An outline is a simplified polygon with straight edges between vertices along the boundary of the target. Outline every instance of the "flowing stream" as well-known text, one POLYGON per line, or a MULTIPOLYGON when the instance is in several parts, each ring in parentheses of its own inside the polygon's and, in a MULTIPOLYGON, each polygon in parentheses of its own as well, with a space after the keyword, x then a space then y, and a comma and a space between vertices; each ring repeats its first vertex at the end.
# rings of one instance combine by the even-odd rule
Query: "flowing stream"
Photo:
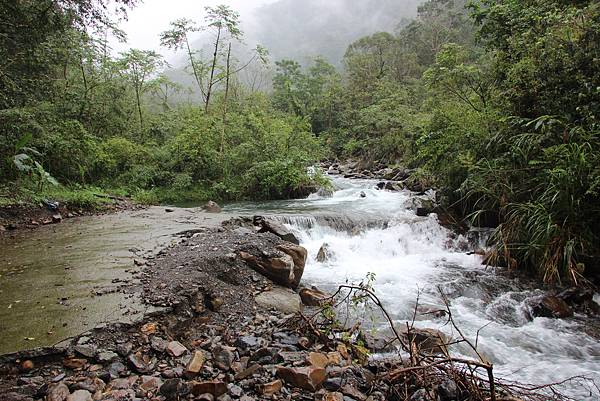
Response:
MULTIPOLYGON (((164 208, 102 216, 70 219, 61 224, 23 232, 0 240, 0 353, 51 344, 100 324, 140 317, 147 309, 134 297, 113 291, 117 286, 135 284, 130 272, 135 269, 133 258, 149 255, 174 240, 173 233, 199 226, 215 226, 225 219, 238 215, 270 214, 277 217, 295 232, 310 253, 302 282, 330 291, 347 282, 358 283, 369 273, 375 273, 374 289, 399 326, 412 319, 417 296, 422 307, 443 307, 441 292, 448 297, 455 322, 465 335, 474 341, 479 329, 478 350, 493 362, 498 376, 521 382, 541 384, 557 382, 576 375, 587 375, 600 381, 600 322, 580 315, 567 319, 531 318, 528 305, 531 299, 542 294, 533 284, 509 278, 481 264, 481 258, 468 252, 483 246, 485 232, 472 231, 463 238, 440 226, 436 216, 418 217, 414 210, 420 199, 412 193, 379 191, 374 180, 350 180, 334 177, 333 182, 337 189, 330 197, 313 196, 302 200, 234 204, 226 206, 223 214, 209 215, 198 209, 175 208, 173 213, 166 213, 164 208), (322 244, 327 244, 331 256, 322 263, 315 259, 322 244), (94 296, 96 290, 108 291, 107 296, 94 296)), ((456 338, 451 326, 430 314, 417 316, 417 327, 438 329, 456 338)), ((574 398, 584 400, 600 399, 598 393, 592 396, 580 383, 570 383, 567 389, 574 398)), ((450 351, 472 357, 468 348, 457 345, 450 351)))
MULTIPOLYGON (((481 264, 481 257, 467 252, 482 246, 485 235, 475 231, 463 238, 440 226, 436 216, 418 217, 414 211, 416 196, 408 192, 392 192, 376 190, 376 181, 332 178, 337 189, 331 197, 312 196, 304 200, 232 205, 226 209, 230 213, 253 214, 261 212, 277 216, 295 232, 310 253, 303 279, 304 283, 331 290, 346 282, 358 283, 369 273, 376 273, 375 291, 400 327, 412 320, 417 297, 421 306, 443 308, 442 292, 448 297, 455 322, 465 336, 475 341, 479 329, 478 351, 494 363, 496 375, 523 383, 547 384, 561 381, 572 376, 583 375, 600 379, 600 344, 598 336, 598 321, 580 316, 568 319, 531 318, 528 301, 544 292, 534 289, 532 284, 508 278, 481 264), (331 256, 322 264, 315 259, 322 244, 327 244, 331 256)), ((456 338, 457 334, 444 318, 436 318, 431 315, 417 316, 416 327, 438 329, 456 338)), ((566 386, 568 394, 578 399, 599 399, 579 383, 571 383, 566 386)), ((452 346, 451 352, 473 357, 468 347, 452 346)))

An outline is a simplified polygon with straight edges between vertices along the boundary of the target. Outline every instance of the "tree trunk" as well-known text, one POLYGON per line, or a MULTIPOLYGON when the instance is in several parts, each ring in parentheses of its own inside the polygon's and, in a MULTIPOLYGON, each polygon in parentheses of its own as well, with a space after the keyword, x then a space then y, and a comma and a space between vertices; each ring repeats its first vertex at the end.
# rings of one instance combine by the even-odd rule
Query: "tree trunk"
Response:
POLYGON ((194 76, 204 101, 205 101, 206 97, 202 83, 201 77, 199 76, 196 65, 194 61, 193 54, 186 35, 185 40, 186 45, 189 59, 190 59, 190 64, 192 68, 193 74, 194 76))
POLYGON ((231 43, 229 43, 227 56, 226 67, 226 80, 225 89, 223 110, 222 123, 221 142, 221 146, 220 153, 222 158, 224 153, 225 139, 225 135, 227 120, 227 114, 228 102, 230 79, 230 69, 231 43))
POLYGON ((139 116, 140 124, 140 134, 143 135, 143 115, 141 106, 140 91, 138 87, 135 88, 137 107, 139 116))
POLYGON ((219 25, 217 33, 217 37, 215 42, 215 46, 212 63, 210 77, 207 90, 205 105, 205 112, 208 112, 209 104, 211 96, 213 84, 214 84, 214 74, 215 74, 218 51, 220 43, 221 29, 221 25, 219 25))

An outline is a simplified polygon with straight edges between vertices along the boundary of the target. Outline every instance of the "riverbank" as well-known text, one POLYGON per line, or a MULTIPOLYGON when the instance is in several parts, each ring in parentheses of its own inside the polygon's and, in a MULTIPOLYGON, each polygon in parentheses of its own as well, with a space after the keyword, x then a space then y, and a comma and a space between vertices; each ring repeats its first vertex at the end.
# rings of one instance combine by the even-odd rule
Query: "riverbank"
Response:
POLYGON ((46 225, 57 224, 66 219, 83 216, 98 215, 123 211, 139 210, 147 207, 127 197, 111 194, 96 188, 68 188, 48 189, 40 193, 30 191, 25 188, 3 187, 0 190, 0 234, 22 229, 31 230, 46 225))
MULTIPOLYGON (((227 206, 223 214, 212 214, 209 228, 199 210, 151 208, 146 211, 105 216, 108 220, 98 232, 83 223, 90 240, 75 246, 81 249, 111 250, 116 246, 127 255, 114 273, 115 283, 98 290, 89 303, 70 309, 73 323, 92 314, 94 305, 106 309, 106 300, 118 294, 127 308, 139 301, 142 311, 128 322, 110 322, 86 326, 57 348, 38 353, 19 353, 4 358, 3 390, 8 394, 17 392, 32 400, 61 380, 71 394, 80 389, 79 395, 113 400, 127 394, 143 399, 191 398, 252 399, 369 399, 433 399, 449 378, 461 392, 458 400, 476 394, 489 398, 491 390, 485 375, 488 357, 495 362, 493 373, 516 381, 546 383, 575 374, 594 372, 594 360, 586 357, 598 344, 580 328, 594 322, 578 316, 564 320, 533 317, 530 302, 544 294, 517 280, 509 280, 483 268, 480 257, 468 253, 479 242, 441 228, 435 215, 417 216, 414 203, 425 196, 408 192, 377 189, 377 181, 334 178, 336 193, 301 200, 227 206), (363 315, 362 326, 338 324, 330 307, 321 312, 304 305, 304 317, 297 314, 304 294, 278 287, 276 283, 295 287, 302 259, 306 266, 301 285, 316 285, 332 294, 343 283, 357 284, 374 272, 376 292, 396 324, 400 337, 395 344, 410 344, 405 322, 416 338, 437 342, 442 355, 423 353, 399 345, 401 351, 382 362, 383 352, 392 351, 386 339, 370 340, 371 328, 389 335, 389 326, 379 319, 374 322, 363 315), (449 344, 455 358, 476 363, 484 377, 461 376, 454 365, 465 368, 464 362, 449 360, 443 345, 449 344), (477 337, 482 359, 471 351, 462 336, 447 323, 449 311, 469 340, 477 337), (555 370, 539 377, 535 366, 558 362, 569 369, 563 374, 555 370), (223 225, 219 222, 260 209, 269 219, 236 219, 223 225), (319 368, 309 353, 313 352, 328 358, 331 352, 335 362, 319 368), (308 389, 297 380, 311 379, 314 368, 322 381, 308 389), (162 246, 153 245, 154 251, 137 247, 150 238, 160 239, 162 246), (199 373, 188 373, 194 356, 204 359, 199 373), (238 339, 249 335, 258 338, 246 352, 238 339), (223 347, 228 347, 224 357, 232 360, 231 368, 217 366, 223 347), (351 360, 337 362, 338 345, 344 346, 351 360), (453 306, 445 315, 439 288, 453 306), (251 367, 252 376, 244 378, 235 375, 251 367), (280 339, 289 336, 299 339, 290 345, 280 339), (275 231, 293 243, 286 243, 270 232, 275 231), (263 392, 267 387, 277 389, 274 396, 263 392), (573 356, 573 343, 583 352, 573 356), (292 242, 301 242, 307 254, 292 242), (373 380, 363 382, 369 371, 373 380), (98 386, 86 388, 91 379, 98 386), (553 341, 540 340, 552 334, 553 341), (178 357, 173 347, 184 351, 178 357), (475 389, 463 383, 477 383, 475 389), (288 227, 297 237, 289 237, 288 227), (286 360, 287 352, 296 353, 286 360), (365 358, 367 348, 372 358, 365 358)), ((66 271, 81 274, 106 264, 106 259, 93 262, 85 255, 86 264, 66 271)), ((336 298, 342 312, 365 296, 336 298)), ((55 227, 60 238, 75 219, 62 225, 41 228, 36 235, 55 227)), ((511 387, 495 378, 500 400, 511 387)), ((33 305, 13 304, 13 310, 30 311, 33 305)), ((574 383, 566 389, 578 395, 582 384, 574 383)), ((69 297, 58 306, 69 309, 75 300, 69 297)), ((10 336, 29 336, 25 329, 10 336)), ((53 244, 50 249, 59 251, 66 248, 53 244)))
MULTIPOLYGON (((341 400, 348 401, 488 399, 492 391, 499 400, 514 400, 511 395, 519 395, 524 400, 537 396, 533 389, 516 389, 494 378, 495 389, 490 389, 486 361, 451 359, 445 344, 461 340, 447 338, 436 330, 399 329, 401 337, 375 337, 359 325, 345 326, 335 322, 330 308, 320 309, 329 296, 311 288, 297 292, 279 285, 295 286, 307 260, 304 248, 279 238, 285 234, 274 220, 266 224, 260 219, 235 219, 221 226, 197 228, 180 233, 178 240, 153 255, 147 254, 134 259, 134 280, 119 289, 128 297, 140 297, 146 305, 157 308, 131 323, 104 324, 50 347, 0 356, 0 400, 123 400, 127 399, 156 400, 194 399, 199 400, 341 400), (373 358, 367 356, 402 349, 401 342, 410 344, 411 353, 401 352, 373 358), (479 374, 467 374, 455 364, 479 368, 479 374), (262 229, 257 232, 256 221, 262 229)), ((343 306, 346 295, 335 299, 343 306)))

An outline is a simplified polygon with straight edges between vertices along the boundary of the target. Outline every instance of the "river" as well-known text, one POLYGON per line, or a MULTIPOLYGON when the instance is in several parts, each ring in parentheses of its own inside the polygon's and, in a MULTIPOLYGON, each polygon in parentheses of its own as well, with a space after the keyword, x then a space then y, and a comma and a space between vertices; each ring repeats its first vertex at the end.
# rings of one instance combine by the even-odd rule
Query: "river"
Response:
MULTIPOLYGON (((542 384, 557 382, 576 375, 585 375, 600 380, 600 343, 594 333, 600 332, 598 320, 579 316, 567 319, 530 318, 528 302, 543 293, 530 283, 514 279, 481 264, 481 257, 468 252, 480 247, 485 233, 474 231, 465 237, 456 235, 439 224, 436 216, 418 217, 414 211, 416 195, 407 191, 399 192, 379 191, 374 180, 353 180, 331 177, 336 190, 330 198, 313 195, 303 200, 239 203, 225 206, 223 214, 209 215, 193 208, 175 208, 173 213, 166 213, 164 207, 105 216, 70 219, 58 225, 43 227, 32 232, 23 232, 0 241, 0 353, 54 343, 65 337, 77 334, 97 325, 120 320, 133 320, 147 311, 137 298, 110 290, 122 284, 135 285, 133 258, 149 255, 174 240, 173 233, 202 225, 211 227, 234 215, 270 214, 276 216, 295 232, 310 253, 302 283, 330 290, 346 282, 359 283, 369 273, 375 273, 374 289, 399 327, 412 318, 417 297, 422 306, 443 307, 441 292, 448 297, 455 322, 466 336, 474 340, 479 329, 478 350, 493 363, 498 376, 521 382, 542 384), (327 244, 332 257, 319 263, 315 257, 323 244, 327 244), (95 297, 92 290, 108 290, 108 295, 95 297)), ((416 323, 418 327, 438 329, 456 338, 452 328, 443 318, 420 314, 416 323)), ((598 399, 577 383, 566 386, 571 395, 578 399, 598 399)), ((458 345, 451 348, 454 353, 472 356, 467 348, 458 345)))
MULTIPOLYGON (((346 282, 358 283, 369 273, 375 273, 374 289, 400 328, 413 318, 416 300, 423 306, 443 307, 441 292, 449 298, 453 319, 464 335, 474 342, 479 329, 478 352, 494 363, 496 375, 523 383, 545 384, 558 382, 577 375, 591 376, 600 383, 600 341, 587 333, 598 333, 599 322, 579 315, 569 319, 531 318, 528 301, 544 292, 533 289, 532 283, 511 279, 489 267, 483 266, 481 257, 468 253, 481 245, 484 235, 475 231, 468 237, 457 236, 439 224, 436 216, 418 217, 414 211, 415 195, 407 191, 399 192, 379 191, 374 180, 353 180, 333 177, 333 182, 337 189, 331 197, 312 196, 304 200, 232 205, 226 209, 229 213, 253 214, 259 212, 282 216, 282 221, 295 232, 310 254, 303 278, 304 283, 331 290, 346 282), (333 257, 322 263, 315 259, 322 244, 327 244, 333 257), (363 227, 359 233, 350 231, 353 226, 363 227)), ((456 339, 457 335, 446 319, 426 315, 417 317, 416 327, 439 329, 456 339)), ((598 392, 593 396, 577 382, 566 386, 571 396, 580 399, 598 399, 598 392)), ((468 348, 457 345, 451 351, 466 356, 473 356, 468 348)))

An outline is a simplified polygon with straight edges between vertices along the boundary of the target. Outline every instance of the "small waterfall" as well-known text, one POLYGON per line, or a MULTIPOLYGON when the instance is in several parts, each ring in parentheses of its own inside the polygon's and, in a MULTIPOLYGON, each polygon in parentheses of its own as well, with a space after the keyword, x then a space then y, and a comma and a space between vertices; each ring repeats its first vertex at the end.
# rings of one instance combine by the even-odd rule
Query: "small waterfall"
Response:
POLYGON ((389 220, 383 218, 369 219, 365 219, 358 217, 352 217, 348 215, 317 215, 313 216, 291 215, 274 217, 279 221, 299 233, 314 230, 332 230, 339 233, 355 234, 370 229, 384 229, 388 228, 389 220))
MULTIPOLYGON (((485 248, 491 230, 472 230, 465 235, 458 235, 440 225, 435 214, 424 217, 417 216, 414 209, 419 197, 407 191, 395 192, 376 190, 377 181, 334 178, 336 190, 330 197, 314 196, 308 199, 253 205, 252 209, 231 209, 248 214, 270 213, 294 232, 309 254, 303 278, 305 285, 315 285, 324 290, 333 290, 345 282, 361 282, 368 273, 376 273, 375 291, 399 326, 412 319, 416 300, 423 306, 437 308, 443 306, 440 290, 449 298, 453 317, 463 333, 473 340, 478 336, 479 351, 493 362, 497 376, 525 383, 544 384, 558 382, 576 375, 594 376, 600 383, 600 341, 587 333, 595 331, 600 334, 600 322, 581 317, 565 319, 530 318, 528 302, 543 292, 528 283, 509 278, 482 264, 482 257, 472 252, 485 248), (325 244, 328 256, 325 260, 317 261, 317 254, 325 244)), ((429 315, 417 316, 416 327, 438 329, 451 336, 456 335, 444 319, 429 315)), ((567 385, 571 396, 579 400, 591 400, 589 393, 575 384, 567 385)), ((473 357, 468 348, 453 346, 453 353, 473 357)))

